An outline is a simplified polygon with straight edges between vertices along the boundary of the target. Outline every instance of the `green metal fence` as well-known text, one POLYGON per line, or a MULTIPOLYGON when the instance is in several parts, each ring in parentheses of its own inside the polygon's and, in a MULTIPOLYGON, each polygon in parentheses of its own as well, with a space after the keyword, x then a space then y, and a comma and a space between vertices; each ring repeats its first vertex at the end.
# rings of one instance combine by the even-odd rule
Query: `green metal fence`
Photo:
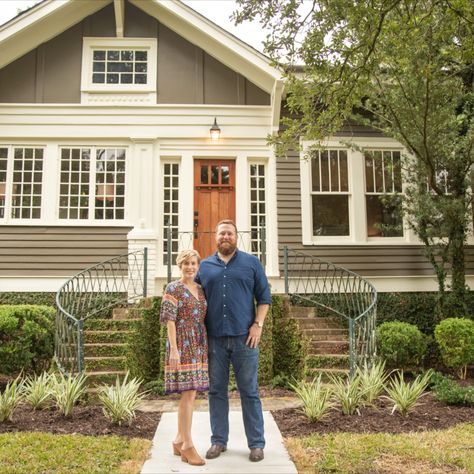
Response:
POLYGON ((294 251, 285 246, 283 255, 284 261, 285 293, 289 295, 295 303, 319 308, 317 314, 339 317, 344 325, 348 327, 349 335, 349 352, 350 376, 354 375, 357 367, 366 363, 370 365, 375 357, 375 332, 377 293, 373 285, 356 273, 300 251, 294 251))
POLYGON ((100 316, 108 312, 114 307, 130 303, 147 296, 147 247, 145 249, 118 256, 90 267, 73 276, 59 289, 56 295, 56 307, 57 305, 55 336, 55 358, 59 368, 66 373, 81 373, 84 369, 84 346, 83 335, 85 322, 88 318, 100 316))

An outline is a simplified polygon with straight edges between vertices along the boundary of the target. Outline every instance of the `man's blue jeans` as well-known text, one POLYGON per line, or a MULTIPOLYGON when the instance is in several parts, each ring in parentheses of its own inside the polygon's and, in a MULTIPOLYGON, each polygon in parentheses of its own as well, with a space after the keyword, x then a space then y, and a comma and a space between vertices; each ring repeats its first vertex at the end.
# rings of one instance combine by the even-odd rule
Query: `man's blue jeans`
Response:
POLYGON ((210 380, 209 397, 209 405, 212 436, 211 437, 211 445, 227 446, 229 430, 228 414, 229 410, 228 387, 230 362, 232 364, 240 394, 244 426, 249 448, 264 448, 265 444, 262 408, 258 388, 258 370, 259 348, 252 349, 245 344, 248 335, 241 336, 209 337, 209 376, 210 380))

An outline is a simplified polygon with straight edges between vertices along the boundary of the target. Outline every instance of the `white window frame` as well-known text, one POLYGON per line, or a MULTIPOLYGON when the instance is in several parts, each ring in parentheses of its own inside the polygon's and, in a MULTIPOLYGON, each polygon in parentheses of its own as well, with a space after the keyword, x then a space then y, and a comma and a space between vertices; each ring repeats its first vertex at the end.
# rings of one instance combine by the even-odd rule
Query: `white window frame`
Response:
MULTIPOLYGON (((421 243, 416 237, 412 230, 407 227, 404 217, 403 226, 403 237, 367 237, 367 218, 365 194, 366 187, 364 154, 349 147, 348 143, 352 143, 360 148, 383 150, 395 150, 405 154, 404 149, 399 142, 389 138, 368 139, 367 137, 356 138, 332 137, 320 144, 326 149, 343 149, 347 150, 348 168, 349 216, 349 236, 314 236, 313 233, 311 192, 312 188, 311 162, 306 156, 310 146, 317 143, 309 141, 301 141, 302 148, 300 159, 301 202, 302 218, 302 245, 386 245, 417 244, 421 243)), ((404 181, 401 188, 404 189, 404 181)))
POLYGON ((120 103, 135 102, 144 103, 156 103, 157 81, 157 38, 119 38, 85 37, 83 41, 82 66, 81 79, 81 101, 84 103, 92 103, 97 102, 108 103, 116 101, 120 103), (147 51, 147 84, 96 84, 92 82, 93 54, 94 49, 143 50, 147 51))

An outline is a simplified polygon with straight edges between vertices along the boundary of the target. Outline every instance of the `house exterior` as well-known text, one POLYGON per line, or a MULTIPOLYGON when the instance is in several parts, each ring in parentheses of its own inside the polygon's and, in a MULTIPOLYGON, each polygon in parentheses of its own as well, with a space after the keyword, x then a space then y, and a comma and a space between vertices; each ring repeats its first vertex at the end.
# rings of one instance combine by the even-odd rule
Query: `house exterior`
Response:
MULTIPOLYGON (((398 143, 362 127, 349 126, 327 142, 327 151, 307 162, 297 155, 278 160, 267 143, 267 136, 278 132, 284 89, 281 73, 266 57, 177 0, 46 0, 0 27, 0 251, 0 291, 56 291, 67 278, 93 264, 136 249, 148 247, 148 288, 158 295, 167 277, 168 235, 171 229, 171 259, 182 248, 194 245, 204 256, 213 251, 209 235, 220 218, 233 217, 242 233, 242 247, 264 257, 266 270, 274 292, 284 291, 282 248, 286 245, 346 267, 369 278, 380 291, 419 291, 436 289, 436 283, 422 246, 401 221, 399 233, 383 236, 374 222, 394 223, 396 212, 379 207, 377 194, 400 191, 403 185, 396 166, 402 147, 398 143), (349 138, 383 156, 384 169, 346 145, 349 138), (218 141, 210 138, 210 129, 215 122, 221 131, 218 141)), ((474 287, 474 249, 467 247, 467 281, 474 287)))

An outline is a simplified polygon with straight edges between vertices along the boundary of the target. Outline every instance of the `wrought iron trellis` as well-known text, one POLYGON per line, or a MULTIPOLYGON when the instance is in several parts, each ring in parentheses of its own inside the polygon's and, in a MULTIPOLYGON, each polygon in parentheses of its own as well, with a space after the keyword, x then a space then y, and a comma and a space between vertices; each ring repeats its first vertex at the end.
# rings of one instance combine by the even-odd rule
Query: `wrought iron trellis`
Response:
POLYGON ((366 363, 370 365, 375 355, 375 331, 377 292, 371 283, 357 274, 344 268, 299 251, 292 250, 284 246, 284 261, 285 293, 289 295, 295 300, 311 306, 319 307, 321 312, 339 317, 349 329, 349 356, 350 376, 354 375, 357 367, 366 363))
POLYGON ((55 356, 59 369, 66 373, 79 373, 84 371, 84 342, 83 338, 84 324, 87 319, 101 314, 119 305, 133 302, 147 295, 147 261, 148 249, 141 250, 121 255, 94 265, 78 273, 68 280, 58 291, 56 295, 56 307, 57 305, 55 336, 55 356))
MULTIPOLYGON (((167 267, 167 279, 169 283, 172 278, 173 255, 179 251, 193 248, 193 243, 196 238, 214 242, 215 231, 202 231, 198 232, 190 231, 177 231, 168 226, 167 230, 164 250, 165 256, 164 260, 167 267)), ((238 231, 237 242, 237 247, 241 250, 252 254, 258 257, 264 268, 266 265, 266 230, 264 226, 248 231, 238 231)))

